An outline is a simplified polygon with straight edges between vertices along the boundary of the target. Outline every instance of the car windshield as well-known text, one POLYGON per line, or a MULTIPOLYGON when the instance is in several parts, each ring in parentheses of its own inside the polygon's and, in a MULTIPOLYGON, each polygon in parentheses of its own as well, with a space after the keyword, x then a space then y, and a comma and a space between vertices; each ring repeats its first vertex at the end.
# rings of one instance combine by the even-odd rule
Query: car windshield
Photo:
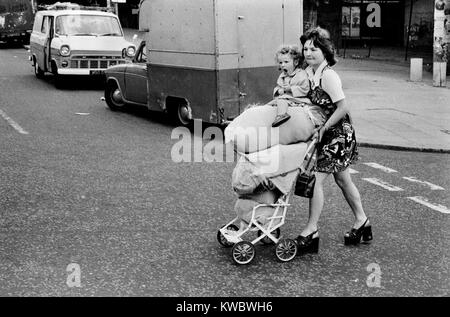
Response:
POLYGON ((61 35, 88 36, 123 36, 118 20, 114 17, 110 16, 88 15, 65 15, 57 17, 55 25, 55 30, 56 34, 61 35))

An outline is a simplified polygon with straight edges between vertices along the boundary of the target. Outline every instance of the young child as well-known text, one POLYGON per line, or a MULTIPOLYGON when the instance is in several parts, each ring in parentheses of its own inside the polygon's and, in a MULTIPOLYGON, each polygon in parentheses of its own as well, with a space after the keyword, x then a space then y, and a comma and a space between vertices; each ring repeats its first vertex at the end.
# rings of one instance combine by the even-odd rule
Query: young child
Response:
POLYGON ((311 103, 307 97, 310 87, 307 73, 301 68, 303 61, 303 56, 299 48, 293 45, 289 45, 287 46, 282 46, 276 53, 276 57, 281 73, 278 78, 277 85, 274 89, 273 96, 276 98, 271 102, 269 104, 277 106, 277 115, 271 127, 276 127, 284 123, 291 118, 287 111, 289 106, 300 106, 311 103))

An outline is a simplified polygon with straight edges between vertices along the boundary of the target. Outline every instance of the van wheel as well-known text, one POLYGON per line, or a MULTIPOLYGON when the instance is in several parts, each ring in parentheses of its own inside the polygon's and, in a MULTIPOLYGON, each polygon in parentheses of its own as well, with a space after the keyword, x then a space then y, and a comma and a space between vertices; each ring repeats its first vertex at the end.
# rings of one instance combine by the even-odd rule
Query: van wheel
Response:
POLYGON ((44 77, 44 72, 39 66, 37 62, 35 60, 34 64, 34 68, 35 76, 40 79, 44 77))
POLYGON ((123 109, 126 105, 126 104, 123 100, 123 98, 120 90, 118 86, 115 82, 111 82, 106 85, 105 92, 105 100, 108 106, 111 110, 115 111, 123 109))

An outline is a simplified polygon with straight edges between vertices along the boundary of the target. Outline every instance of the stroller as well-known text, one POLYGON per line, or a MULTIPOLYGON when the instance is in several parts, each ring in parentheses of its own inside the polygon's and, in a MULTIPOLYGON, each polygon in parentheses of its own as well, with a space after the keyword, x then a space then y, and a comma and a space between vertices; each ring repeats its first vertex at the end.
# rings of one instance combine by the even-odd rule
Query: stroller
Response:
MULTIPOLYGON (((293 194, 297 178, 301 170, 305 170, 305 163, 314 153, 317 138, 305 143, 298 143, 290 145, 282 145, 290 154, 286 159, 292 160, 292 152, 300 158, 294 163, 288 163, 282 160, 279 162, 281 167, 276 171, 271 171, 265 175, 270 181, 272 192, 276 192, 279 194, 274 197, 276 201, 261 203, 261 200, 254 201, 252 205, 248 200, 241 200, 245 196, 240 195, 236 207, 239 202, 247 202, 246 204, 240 204, 250 207, 246 214, 239 215, 228 223, 220 228, 217 233, 218 242, 225 247, 232 247, 232 257, 235 263, 241 265, 248 264, 255 258, 255 244, 260 241, 266 245, 275 244, 275 254, 277 259, 282 262, 287 262, 292 260, 297 254, 297 244, 295 240, 287 238, 280 238, 280 227, 284 224, 288 206, 290 206, 289 202, 293 194), (257 231, 257 237, 250 241, 244 238, 248 233, 257 231), (245 227, 240 229, 235 225, 244 219, 245 227)), ((239 159, 235 171, 241 161, 249 164, 254 164, 251 154, 238 153, 239 159)), ((252 197, 252 195, 247 195, 246 198, 252 197)), ((235 186, 233 186, 234 190, 238 192, 235 186)))

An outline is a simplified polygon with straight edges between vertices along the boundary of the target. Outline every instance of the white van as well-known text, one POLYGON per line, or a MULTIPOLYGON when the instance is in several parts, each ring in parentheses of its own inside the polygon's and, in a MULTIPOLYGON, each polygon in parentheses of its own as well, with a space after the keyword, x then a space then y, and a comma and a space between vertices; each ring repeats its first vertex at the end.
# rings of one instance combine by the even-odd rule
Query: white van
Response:
POLYGON ((77 5, 72 6, 55 6, 36 12, 32 33, 30 37, 30 57, 37 77, 42 78, 45 72, 51 72, 56 76, 55 85, 59 82, 60 77, 66 75, 100 75, 110 66, 129 62, 135 53, 135 46, 124 38, 122 29, 118 17, 114 14, 105 10, 91 10, 83 9, 77 5))

